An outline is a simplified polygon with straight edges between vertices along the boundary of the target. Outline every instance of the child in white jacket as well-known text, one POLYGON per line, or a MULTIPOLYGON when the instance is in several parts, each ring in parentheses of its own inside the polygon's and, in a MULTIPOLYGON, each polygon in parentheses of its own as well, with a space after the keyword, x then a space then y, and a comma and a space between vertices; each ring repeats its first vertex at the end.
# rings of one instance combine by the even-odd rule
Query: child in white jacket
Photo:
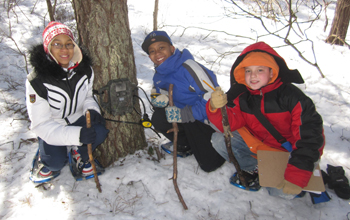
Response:
POLYGON ((56 177, 68 160, 67 151, 67 146, 77 146, 72 155, 76 160, 78 168, 84 175, 91 175, 93 171, 88 156, 86 144, 92 143, 93 150, 105 140, 109 131, 105 128, 105 119, 101 116, 99 107, 93 96, 92 92, 94 73, 91 67, 91 59, 85 54, 83 54, 81 50, 75 42, 71 30, 65 25, 58 22, 50 22, 43 32, 43 43, 32 48, 30 52, 30 62, 33 67, 33 72, 27 77, 26 86, 26 101, 29 117, 31 121, 31 130, 38 136, 39 144, 39 161, 40 167, 36 178, 48 178, 53 175, 56 177), (85 114, 88 109, 90 111, 92 124, 91 128, 87 128, 86 123, 85 114))

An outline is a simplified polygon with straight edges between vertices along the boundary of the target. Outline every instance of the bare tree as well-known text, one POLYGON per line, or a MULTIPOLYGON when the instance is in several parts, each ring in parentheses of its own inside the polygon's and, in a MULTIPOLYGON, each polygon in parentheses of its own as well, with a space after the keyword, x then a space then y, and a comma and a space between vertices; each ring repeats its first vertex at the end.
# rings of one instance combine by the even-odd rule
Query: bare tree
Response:
POLYGON ((267 1, 253 0, 256 4, 248 3, 246 8, 244 8, 239 5, 233 0, 224 0, 231 3, 244 14, 240 14, 234 11, 228 11, 227 16, 238 15, 259 20, 262 26, 267 33, 256 36, 256 41, 266 36, 271 36, 271 35, 283 40, 285 44, 293 48, 303 60, 317 69, 324 79, 324 76, 317 62, 312 40, 308 39, 307 32, 314 22, 320 18, 320 14, 322 11, 322 5, 316 1, 310 1, 311 6, 307 4, 310 2, 288 0, 282 1, 273 0, 267 1), (297 13, 301 4, 309 8, 310 14, 308 20, 302 20, 297 17, 297 13), (307 58, 303 53, 305 50, 305 45, 299 47, 297 46, 302 43, 309 43, 313 56, 312 58, 307 58), (279 28, 271 30, 265 24, 266 19, 275 21, 279 28), (291 41, 291 35, 294 35, 301 40, 291 41))
POLYGON ((342 46, 346 44, 350 47, 350 45, 345 42, 346 34, 347 36, 347 31, 349 26, 350 18, 350 1, 348 0, 338 0, 331 29, 329 35, 326 40, 326 42, 332 44, 340 45, 342 46))
MULTIPOLYGON (((28 75, 29 73, 27 58, 26 52, 17 41, 13 38, 12 33, 12 27, 11 18, 9 17, 13 16, 17 19, 17 23, 19 23, 18 16, 15 9, 18 5, 17 1, 4 1, 3 5, 6 11, 7 25, 7 29, 5 24, 0 29, 0 38, 4 37, 10 40, 15 45, 16 49, 12 49, 10 46, 9 48, 16 53, 22 56, 25 62, 25 70, 28 75)), ((18 7, 18 10, 30 21, 25 15, 22 10, 18 7)))
POLYGON ((153 15, 153 31, 157 31, 157 26, 158 10, 158 6, 159 0, 155 0, 155 5, 153 15))
MULTIPOLYGON (((94 88, 97 90, 104 86, 111 80, 116 79, 126 78, 136 85, 137 83, 135 62, 131 38, 131 33, 129 27, 127 1, 123 0, 105 0, 101 1, 91 0, 73 0, 73 6, 75 13, 80 42, 83 46, 87 48, 94 61, 93 67, 95 74, 94 88)), ((99 146, 95 154, 104 167, 108 166, 119 158, 135 152, 137 150, 146 147, 145 135, 143 127, 134 124, 118 123, 111 121, 107 121, 106 125, 110 132, 105 142, 99 146)), ((114 115, 102 108, 104 112, 104 117, 112 120, 121 121, 138 122, 141 120, 140 115, 133 112, 122 115, 114 115)), ((140 112, 140 108, 138 104, 134 107, 140 112)))
POLYGON ((55 9, 57 1, 58 0, 54 0, 54 4, 52 6, 51 1, 52 0, 46 0, 49 14, 50 18, 50 21, 55 21, 55 9))

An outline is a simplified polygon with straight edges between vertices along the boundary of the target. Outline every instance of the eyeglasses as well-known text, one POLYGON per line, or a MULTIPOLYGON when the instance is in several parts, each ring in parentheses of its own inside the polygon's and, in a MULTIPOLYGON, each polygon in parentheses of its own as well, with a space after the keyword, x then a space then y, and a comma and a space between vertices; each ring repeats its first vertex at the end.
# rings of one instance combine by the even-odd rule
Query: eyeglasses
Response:
POLYGON ((70 43, 63 45, 63 44, 58 43, 54 43, 50 45, 56 49, 62 49, 63 47, 64 46, 65 46, 66 49, 72 49, 76 46, 72 43, 70 43))

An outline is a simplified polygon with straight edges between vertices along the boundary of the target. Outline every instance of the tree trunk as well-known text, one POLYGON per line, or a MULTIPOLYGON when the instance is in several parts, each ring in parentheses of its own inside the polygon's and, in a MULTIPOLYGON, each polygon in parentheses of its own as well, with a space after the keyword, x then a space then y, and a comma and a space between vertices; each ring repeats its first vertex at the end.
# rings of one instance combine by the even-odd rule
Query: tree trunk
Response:
POLYGON ((46 0, 47 5, 50 18, 50 21, 55 21, 54 16, 55 12, 54 8, 53 8, 50 0, 46 0))
POLYGON ((326 40, 327 43, 339 45, 344 45, 347 32, 350 20, 350 1, 348 0, 338 0, 337 3, 336 9, 330 33, 326 40))
MULTIPOLYGON (((73 0, 73 6, 75 10, 75 14, 79 36, 80 44, 88 49, 89 53, 93 60, 93 67, 95 75, 94 88, 96 90, 100 89, 113 79, 128 78, 132 83, 137 84, 136 71, 131 35, 129 27, 127 1, 125 0, 73 0)), ((94 154, 103 166, 106 167, 110 165, 118 159, 145 147, 146 145, 144 130, 142 126, 134 124, 129 124, 107 121, 106 125, 110 132, 104 143, 98 147, 94 154)), ((135 111, 119 116, 113 116, 103 109, 105 118, 119 121, 140 122, 141 118, 135 111)), ((137 103, 136 109, 140 112, 140 107, 137 103)))
POLYGON ((153 15, 153 31, 157 31, 157 26, 158 12, 158 8, 159 0, 155 0, 155 5, 153 15))

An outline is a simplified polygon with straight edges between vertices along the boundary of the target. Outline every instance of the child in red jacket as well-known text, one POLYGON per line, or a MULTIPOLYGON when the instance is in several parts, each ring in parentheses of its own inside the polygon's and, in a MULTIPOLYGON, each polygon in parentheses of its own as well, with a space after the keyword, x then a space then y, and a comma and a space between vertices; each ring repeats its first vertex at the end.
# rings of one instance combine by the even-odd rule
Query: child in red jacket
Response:
MULTIPOLYGON (((281 151, 291 151, 290 158, 284 174, 284 180, 276 187, 282 189, 284 194, 298 195, 308 183, 316 164, 321 157, 324 146, 323 123, 321 116, 317 113, 314 103, 304 93, 291 83, 303 83, 303 80, 297 70, 290 70, 283 59, 268 45, 263 42, 259 42, 247 47, 236 60, 231 70, 231 89, 225 94, 217 87, 206 107, 208 119, 223 133, 221 107, 226 106, 230 128, 233 134, 231 141, 232 149, 248 183, 247 189, 256 191, 260 189, 258 178, 256 154, 259 149, 265 149, 281 151), (290 145, 291 149, 285 149, 258 120, 254 113, 258 109, 290 145), (256 140, 255 144, 251 144, 252 139, 256 140)), ((221 133, 215 133, 212 137, 213 147, 228 161, 227 150, 221 133)), ((236 172, 231 178, 231 183, 243 188, 236 172)))

